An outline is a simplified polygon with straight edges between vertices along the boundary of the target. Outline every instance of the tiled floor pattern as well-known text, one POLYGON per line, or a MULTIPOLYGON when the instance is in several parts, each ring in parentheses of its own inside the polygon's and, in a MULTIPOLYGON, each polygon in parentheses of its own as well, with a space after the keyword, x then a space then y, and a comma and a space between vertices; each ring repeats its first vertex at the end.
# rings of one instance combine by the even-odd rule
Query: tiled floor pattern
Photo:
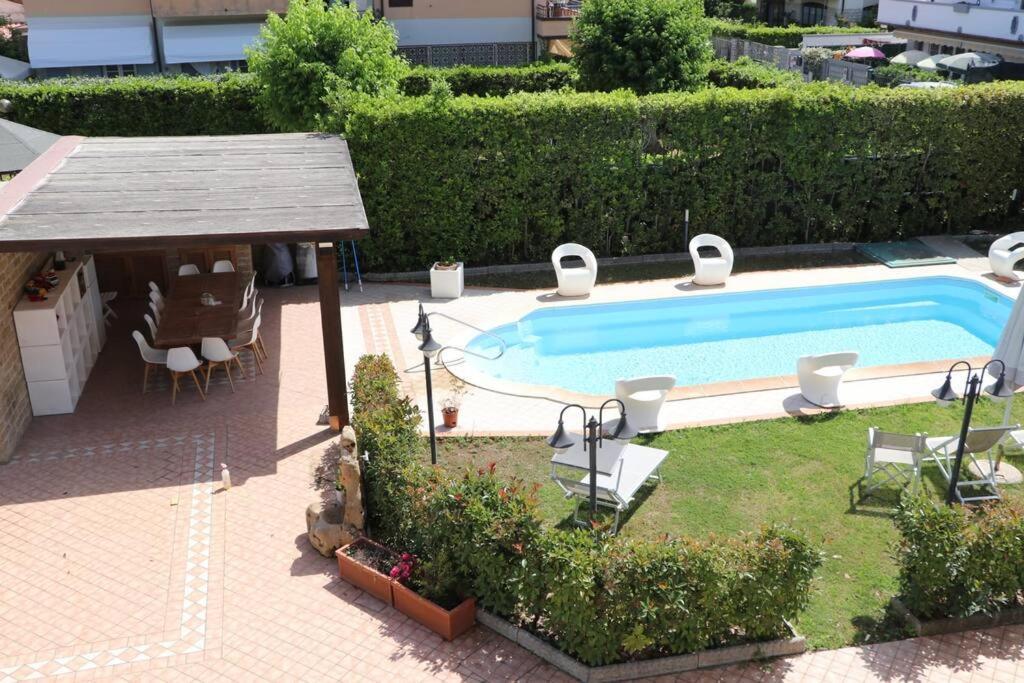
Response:
MULTIPOLYGON (((336 563, 313 552, 305 538, 304 507, 318 496, 309 486, 312 469, 333 436, 314 423, 324 402, 322 349, 315 287, 267 292, 265 335, 272 356, 265 374, 239 385, 237 393, 214 391, 205 403, 186 395, 172 408, 165 394, 140 395, 141 366, 126 329, 114 328, 75 415, 34 420, 15 460, 0 472, 0 678, 153 680, 308 681, 567 681, 565 676, 522 649, 482 627, 449 644, 337 578, 336 563), (219 462, 230 465, 235 486, 225 493, 216 481, 219 462)), ((881 644, 664 678, 683 681, 968 681, 1024 680, 1024 626, 961 635, 881 644)), ((347 349, 369 349, 355 306, 387 303, 402 288, 367 286, 366 293, 343 295, 348 333, 361 337, 347 349)), ((392 331, 378 322, 378 342, 392 343, 392 331)), ((403 336, 406 316, 401 310, 392 323, 403 336)))

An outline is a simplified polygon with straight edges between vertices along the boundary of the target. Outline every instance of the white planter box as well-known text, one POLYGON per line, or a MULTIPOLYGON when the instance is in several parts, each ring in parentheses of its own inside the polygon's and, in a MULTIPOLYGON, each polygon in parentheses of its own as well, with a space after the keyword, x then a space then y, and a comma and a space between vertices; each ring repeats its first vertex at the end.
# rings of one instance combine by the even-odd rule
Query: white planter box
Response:
POLYGON ((438 269, 436 262, 430 271, 431 295, 434 298, 445 298, 450 299, 459 298, 462 294, 464 290, 464 268, 462 262, 458 262, 456 268, 452 270, 444 270, 438 269))

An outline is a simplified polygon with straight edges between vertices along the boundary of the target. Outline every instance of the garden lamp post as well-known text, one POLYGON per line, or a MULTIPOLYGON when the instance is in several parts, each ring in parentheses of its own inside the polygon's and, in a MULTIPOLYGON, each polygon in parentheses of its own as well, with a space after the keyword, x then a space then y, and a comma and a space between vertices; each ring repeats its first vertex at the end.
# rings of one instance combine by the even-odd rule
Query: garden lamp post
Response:
POLYGON ((438 354, 442 347, 432 336, 428 317, 423 308, 422 304, 419 304, 418 321, 411 331, 421 343, 418 348, 423 353, 426 388, 429 434, 431 458, 431 465, 437 464, 435 425, 430 364, 432 359, 438 354))
POLYGON ((583 440, 588 448, 589 458, 589 518, 592 523, 595 518, 597 502, 597 450, 603 443, 604 437, 627 442, 639 433, 627 422, 625 406, 619 399, 612 398, 600 405, 596 419, 592 412, 588 417, 587 409, 577 404, 566 405, 560 413, 556 430, 547 441, 548 446, 559 452, 564 452, 576 443, 575 437, 564 428, 564 413, 571 408, 577 408, 582 412, 584 428, 583 440), (609 431, 603 431, 603 409, 611 403, 617 404, 619 411, 619 417, 609 431))
POLYGON ((956 501, 958 494, 958 486, 967 437, 974 406, 981 393, 982 378, 989 366, 998 363, 1001 370, 996 381, 983 390, 996 400, 1006 400, 1014 394, 1005 380, 1005 364, 1000 359, 993 359, 979 369, 974 368, 966 361, 958 361, 949 367, 943 386, 931 392, 939 405, 950 405, 960 398, 952 387, 952 372, 959 366, 965 366, 968 375, 966 380, 963 399, 965 407, 954 463, 950 472, 950 481, 946 497, 946 505, 951 505, 956 501))

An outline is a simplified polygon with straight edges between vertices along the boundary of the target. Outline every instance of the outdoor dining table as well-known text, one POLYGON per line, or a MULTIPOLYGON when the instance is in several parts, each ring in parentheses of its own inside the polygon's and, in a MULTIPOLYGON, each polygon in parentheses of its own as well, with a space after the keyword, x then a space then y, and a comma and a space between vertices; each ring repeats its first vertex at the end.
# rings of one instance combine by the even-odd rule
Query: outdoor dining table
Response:
POLYGON ((171 282, 154 343, 156 348, 168 348, 199 345, 204 337, 216 337, 229 340, 236 336, 238 310, 241 303, 241 275, 236 272, 212 273, 177 277, 171 282), (211 306, 201 304, 201 295, 205 293, 212 294, 218 304, 211 306))

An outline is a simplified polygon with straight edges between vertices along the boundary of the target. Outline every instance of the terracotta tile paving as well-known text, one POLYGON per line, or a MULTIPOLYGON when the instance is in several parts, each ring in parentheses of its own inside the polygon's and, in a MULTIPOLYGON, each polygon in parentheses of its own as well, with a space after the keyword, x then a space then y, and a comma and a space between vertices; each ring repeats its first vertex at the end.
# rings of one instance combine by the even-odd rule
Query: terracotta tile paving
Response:
MULTIPOLYGON (((35 419, 11 464, 0 467, 0 680, 148 680, 567 681, 567 677, 517 646, 479 626, 454 644, 445 642, 336 577, 336 564, 316 554, 305 541, 304 506, 316 498, 309 486, 311 470, 332 435, 314 422, 325 401, 319 320, 314 287, 267 292, 265 340, 271 357, 263 375, 238 382, 235 395, 223 382, 212 386, 207 402, 187 390, 173 408, 162 384, 141 396, 141 367, 125 326, 137 317, 126 302, 75 415, 35 419), (220 491, 220 462, 230 465, 234 487, 220 491)), ((712 670, 659 680, 700 681, 1007 681, 1024 679, 1024 626, 818 653, 778 661, 712 670)), ((347 309, 350 365, 359 350, 393 348, 396 323, 383 310, 347 309)), ((342 295, 348 305, 367 303, 387 309, 388 288, 367 286, 367 294, 342 295)))

